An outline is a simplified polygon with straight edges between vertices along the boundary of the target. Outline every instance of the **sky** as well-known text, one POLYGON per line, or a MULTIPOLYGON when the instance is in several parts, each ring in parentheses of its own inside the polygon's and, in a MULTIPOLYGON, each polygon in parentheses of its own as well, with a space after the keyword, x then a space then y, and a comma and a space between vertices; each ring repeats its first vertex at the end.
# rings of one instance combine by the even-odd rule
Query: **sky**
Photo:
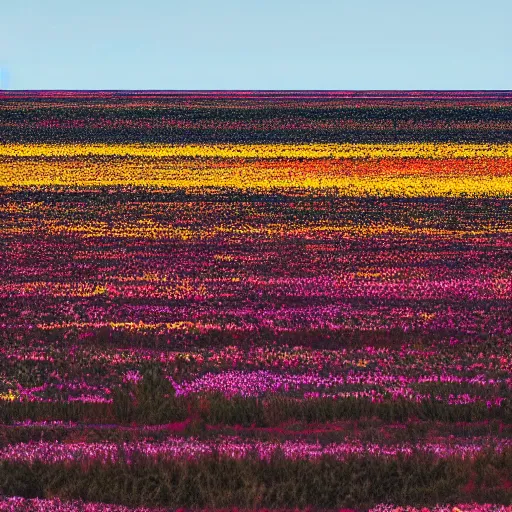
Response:
POLYGON ((138 0, 0 0, 0 89, 126 90, 131 89, 174 90, 366 90, 407 89, 423 90, 484 89, 512 89, 512 0, 138 0))

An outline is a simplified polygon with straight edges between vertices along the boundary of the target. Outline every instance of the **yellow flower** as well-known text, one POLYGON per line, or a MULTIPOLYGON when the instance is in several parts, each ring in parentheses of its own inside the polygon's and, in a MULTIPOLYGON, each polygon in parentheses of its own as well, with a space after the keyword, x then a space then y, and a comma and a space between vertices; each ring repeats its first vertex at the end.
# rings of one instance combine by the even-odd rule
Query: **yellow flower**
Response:
POLYGON ((1 400, 12 401, 16 400, 19 396, 19 394, 13 390, 10 390, 6 393, 0 393, 0 398, 1 400))

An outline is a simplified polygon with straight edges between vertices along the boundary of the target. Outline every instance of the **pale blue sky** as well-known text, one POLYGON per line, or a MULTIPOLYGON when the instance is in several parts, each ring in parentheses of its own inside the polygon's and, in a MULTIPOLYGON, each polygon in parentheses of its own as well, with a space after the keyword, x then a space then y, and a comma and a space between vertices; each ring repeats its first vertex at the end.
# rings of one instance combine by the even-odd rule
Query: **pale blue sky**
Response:
POLYGON ((512 89, 512 0, 216 0, 0 0, 0 87, 12 89, 512 89))

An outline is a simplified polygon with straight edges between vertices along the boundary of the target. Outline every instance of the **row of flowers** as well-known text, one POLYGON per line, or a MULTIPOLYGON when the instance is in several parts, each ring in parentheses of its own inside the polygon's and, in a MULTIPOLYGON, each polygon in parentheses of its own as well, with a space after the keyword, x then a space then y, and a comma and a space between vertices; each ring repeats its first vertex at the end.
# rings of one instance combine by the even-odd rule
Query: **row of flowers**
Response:
MULTIPOLYGON (((460 404, 484 403, 489 407, 498 407, 511 398, 511 378, 489 379, 484 375, 473 377, 458 377, 446 375, 428 376, 414 378, 401 375, 387 375, 377 372, 334 374, 322 375, 312 371, 303 374, 263 370, 230 370, 217 372, 211 372, 177 380, 171 374, 167 378, 174 389, 175 396, 188 396, 192 394, 203 394, 220 393, 225 396, 258 397, 278 395, 299 398, 364 398, 376 402, 401 399, 415 402, 434 401, 455 405, 460 404)), ((13 378, 4 392, 0 393, 0 399, 12 401, 107 401, 111 400, 113 390, 120 386, 138 386, 143 380, 143 374, 138 370, 129 370, 119 375, 114 374, 97 384, 89 384, 88 381, 100 381, 83 375, 79 378, 53 378, 39 386, 23 386, 13 378)))
POLYGON ((93 461, 102 463, 131 462, 145 458, 161 460, 170 459, 195 459, 212 456, 226 457, 238 459, 249 457, 255 457, 261 460, 269 460, 277 454, 295 460, 313 460, 325 457, 332 457, 339 461, 354 456, 386 457, 409 456, 417 454, 430 454, 438 458, 454 457, 471 458, 485 450, 492 450, 499 453, 512 448, 512 441, 505 439, 474 438, 470 441, 435 443, 428 442, 415 444, 409 443, 386 445, 357 441, 325 444, 296 441, 270 442, 264 441, 248 441, 236 436, 220 437, 213 441, 171 436, 162 442, 152 442, 142 441, 118 443, 109 442, 93 443, 78 442, 74 443, 43 442, 18 443, 0 448, 0 460, 15 462, 42 462, 46 464, 93 461))
MULTIPOLYGON (((42 499, 38 498, 30 499, 19 497, 5 497, 0 499, 0 512, 7 512, 190 512, 185 508, 166 508, 130 507, 100 503, 88 503, 80 500, 64 501, 57 498, 51 499, 42 499)), ((423 507, 401 506, 381 504, 371 508, 368 512, 512 512, 512 506, 497 505, 489 504, 467 503, 469 504, 445 505, 437 505, 433 507, 423 507)), ((290 510, 284 509, 275 510, 267 509, 261 509, 249 511, 237 508, 197 510, 200 512, 301 512, 297 509, 290 510)), ((328 512, 357 512, 352 509, 341 509, 328 512)), ((303 509, 303 512, 314 512, 314 509, 303 509)))
POLYGON ((491 384, 500 382, 499 376, 507 376, 512 369, 512 362, 505 339, 484 350, 477 338, 463 340, 452 337, 435 342, 425 342, 421 347, 405 344, 398 348, 369 346, 341 347, 337 349, 315 349, 299 346, 290 346, 286 343, 244 347, 233 345, 214 347, 196 347, 192 350, 157 350, 140 347, 134 348, 115 348, 107 346, 98 347, 87 343, 94 336, 94 332, 81 331, 75 334, 79 339, 73 344, 46 343, 41 339, 30 339, 30 333, 22 342, 13 335, 9 344, 0 347, 0 363, 5 370, 10 366, 19 366, 24 362, 78 365, 106 370, 115 367, 135 368, 146 363, 159 363, 170 368, 180 365, 205 371, 219 369, 269 369, 303 372, 308 369, 350 373, 356 369, 358 378, 364 379, 368 372, 362 372, 363 369, 378 371, 390 375, 407 369, 409 376, 402 374, 401 379, 418 377, 423 381, 466 382, 468 378, 485 383, 487 374, 491 384))

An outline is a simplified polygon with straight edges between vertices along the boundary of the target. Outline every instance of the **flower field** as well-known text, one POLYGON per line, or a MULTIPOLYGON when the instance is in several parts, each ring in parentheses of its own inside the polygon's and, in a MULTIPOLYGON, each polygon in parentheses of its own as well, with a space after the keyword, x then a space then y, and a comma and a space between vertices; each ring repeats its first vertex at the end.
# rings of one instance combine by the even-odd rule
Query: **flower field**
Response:
POLYGON ((0 510, 56 511, 299 510, 509 512, 512 502, 512 94, 503 92, 386 93, 300 92, 197 92, 172 93, 0 92, 0 510))

